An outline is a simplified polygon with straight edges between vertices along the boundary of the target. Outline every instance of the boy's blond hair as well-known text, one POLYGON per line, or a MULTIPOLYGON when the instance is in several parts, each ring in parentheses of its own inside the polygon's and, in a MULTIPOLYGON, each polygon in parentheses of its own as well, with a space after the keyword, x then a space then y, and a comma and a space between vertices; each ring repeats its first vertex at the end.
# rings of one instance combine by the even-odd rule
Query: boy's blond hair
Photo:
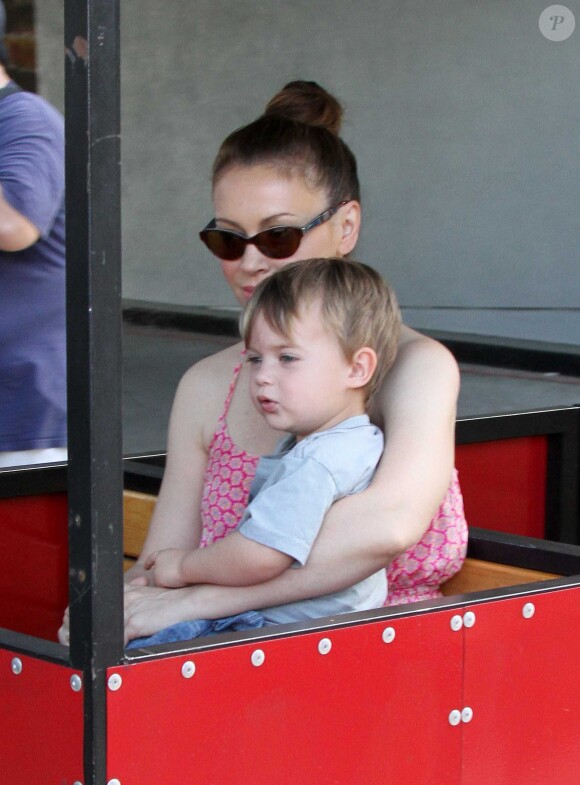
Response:
POLYGON ((378 272, 364 264, 339 258, 317 258, 288 264, 260 283, 243 311, 240 321, 240 331, 247 348, 257 314, 262 314, 271 327, 284 336, 290 337, 293 319, 298 318, 301 307, 319 302, 326 327, 334 333, 347 360, 351 360, 357 350, 365 346, 372 348, 377 354, 377 367, 370 382, 365 389, 367 401, 380 388, 385 376, 395 359, 401 323, 400 313, 394 292, 378 272))

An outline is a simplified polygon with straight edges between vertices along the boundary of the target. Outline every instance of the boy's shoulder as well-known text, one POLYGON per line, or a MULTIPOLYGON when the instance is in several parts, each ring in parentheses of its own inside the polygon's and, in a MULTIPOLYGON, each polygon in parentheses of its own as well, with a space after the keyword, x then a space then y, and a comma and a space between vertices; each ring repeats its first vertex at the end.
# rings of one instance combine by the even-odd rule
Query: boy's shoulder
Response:
POLYGON ((355 450, 358 446, 363 449, 370 444, 383 443, 383 433, 375 424, 371 423, 369 418, 366 414, 348 418, 331 428, 313 433, 303 439, 294 446, 293 451, 298 455, 310 456, 311 455, 332 453, 335 445, 345 446, 350 443, 355 450))
POLYGON ((334 475, 339 486, 348 485, 352 477, 362 476, 374 471, 384 448, 383 432, 375 425, 371 423, 365 414, 344 421, 332 428, 309 435, 295 445, 288 454, 292 460, 313 461, 324 466, 330 473, 334 475))

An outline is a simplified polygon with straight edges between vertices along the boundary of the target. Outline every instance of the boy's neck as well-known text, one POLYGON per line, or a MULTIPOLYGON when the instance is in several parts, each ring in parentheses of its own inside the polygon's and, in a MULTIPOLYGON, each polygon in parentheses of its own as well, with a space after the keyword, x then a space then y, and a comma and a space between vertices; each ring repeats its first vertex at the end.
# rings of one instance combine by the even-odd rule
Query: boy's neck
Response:
MULTIPOLYGON (((366 409, 366 402, 363 395, 353 395, 348 406, 345 407, 327 422, 312 430, 307 433, 295 434, 296 440, 298 442, 315 433, 321 433, 331 429, 339 425, 349 419, 353 417, 364 415, 368 413, 366 409)), ((355 393, 354 389, 352 392, 355 393)))

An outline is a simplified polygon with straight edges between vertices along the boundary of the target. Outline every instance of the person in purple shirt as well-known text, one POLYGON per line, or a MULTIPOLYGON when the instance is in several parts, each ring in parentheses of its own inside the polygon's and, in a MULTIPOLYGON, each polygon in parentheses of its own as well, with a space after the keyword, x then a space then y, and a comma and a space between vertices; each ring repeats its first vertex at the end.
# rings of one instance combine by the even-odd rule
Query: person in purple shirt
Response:
POLYGON ((66 458, 65 231, 64 204, 64 125, 62 116, 41 97, 18 89, 6 72, 7 54, 2 40, 5 32, 5 8, 0 0, 0 467, 61 460, 66 458))

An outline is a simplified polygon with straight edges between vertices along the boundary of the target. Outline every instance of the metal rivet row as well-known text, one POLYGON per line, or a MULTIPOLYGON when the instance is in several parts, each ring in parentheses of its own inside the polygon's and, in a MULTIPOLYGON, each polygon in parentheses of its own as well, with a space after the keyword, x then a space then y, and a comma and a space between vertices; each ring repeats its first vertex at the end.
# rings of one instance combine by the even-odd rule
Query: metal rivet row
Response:
POLYGON ((474 713, 472 707, 466 707, 461 710, 455 709, 450 712, 448 716, 448 721, 451 726, 458 726, 461 722, 466 723, 471 722, 474 713))

